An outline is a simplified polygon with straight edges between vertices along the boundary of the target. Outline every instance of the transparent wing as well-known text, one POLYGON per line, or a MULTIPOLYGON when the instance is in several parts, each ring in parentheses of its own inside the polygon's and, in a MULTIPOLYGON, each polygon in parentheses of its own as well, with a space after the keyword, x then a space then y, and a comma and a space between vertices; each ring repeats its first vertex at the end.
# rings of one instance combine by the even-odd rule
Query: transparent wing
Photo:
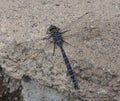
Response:
POLYGON ((64 35, 62 35, 64 39, 64 40, 73 45, 76 45, 74 44, 79 43, 83 41, 88 41, 98 36, 100 36, 99 24, 95 22, 97 21, 94 21, 98 19, 94 19, 93 21, 93 16, 94 16, 92 12, 87 12, 83 14, 82 13, 80 17, 76 18, 77 19, 71 22, 71 23, 66 25, 66 27, 62 28, 62 32, 66 31, 67 32, 62 34, 64 35))
MULTIPOLYGON (((85 23, 87 23, 83 21, 87 20, 86 17, 87 15, 88 17, 90 13, 88 12, 85 13, 80 15, 82 16, 79 17, 75 20, 68 24, 63 28, 60 28, 61 30, 62 37, 64 41, 64 43, 68 44, 66 45, 70 45, 74 46, 74 43, 72 43, 76 41, 76 38, 80 39, 78 38, 80 38, 83 27, 85 27, 85 23)), ((29 52, 26 54, 29 54, 28 59, 30 56, 31 55, 36 54, 40 52, 40 50, 45 50, 43 51, 47 50, 48 52, 48 49, 50 53, 53 53, 54 44, 52 40, 50 39, 49 35, 47 36, 40 38, 42 39, 37 39, 23 42, 16 44, 16 47, 20 47, 18 48, 23 47, 20 49, 25 48, 21 51, 24 53, 25 52, 29 52)))
MULTIPOLYGON (((73 21, 64 26, 64 28, 60 28, 61 30, 61 31, 63 38, 71 37, 78 36, 80 31, 81 30, 83 25, 85 22, 82 21, 85 21, 85 15, 86 17, 89 13, 90 15, 90 12, 86 12, 86 13, 80 15, 82 16, 78 17, 73 21)), ((48 34, 48 36, 46 35, 47 36, 40 38, 42 39, 37 39, 23 42, 22 42, 17 45, 22 44, 24 44, 28 42, 31 43, 41 41, 42 42, 44 40, 49 40, 50 38, 48 34)), ((50 42, 52 41, 51 39, 50 42)), ((59 27, 58 25, 57 27, 59 27)))
MULTIPOLYGON (((45 59, 46 54, 49 55, 48 57, 52 56, 50 55, 53 53, 54 45, 54 44, 51 39, 48 39, 51 37, 47 36, 46 37, 42 37, 41 39, 32 40, 16 44, 17 49, 21 50, 21 52, 20 50, 21 54, 25 54, 26 56, 26 58, 24 60, 28 58, 30 58, 35 59, 39 57, 44 57, 45 59), (44 54, 44 56, 39 56, 39 55, 42 51, 42 54, 44 54)), ((64 43, 74 46, 76 41, 79 41, 82 37, 80 36, 83 36, 82 30, 85 29, 87 24, 85 23, 88 22, 89 19, 87 19, 88 17, 86 16, 90 16, 88 15, 92 13, 86 12, 88 13, 81 14, 81 16, 77 18, 77 19, 68 24, 63 28, 59 28, 61 29, 62 36, 64 41, 64 43)), ((60 54, 61 53, 57 51, 55 54, 58 53, 60 54)), ((63 45, 64 47, 67 45, 63 45)))
POLYGON ((79 39, 81 36, 83 29, 85 28, 88 16, 92 13, 89 12, 85 12, 87 13, 82 14, 74 20, 72 21, 63 28, 62 27, 61 32, 63 32, 62 36, 64 40, 68 42, 68 43, 73 45, 74 43, 73 42, 77 41, 76 38, 79 39))

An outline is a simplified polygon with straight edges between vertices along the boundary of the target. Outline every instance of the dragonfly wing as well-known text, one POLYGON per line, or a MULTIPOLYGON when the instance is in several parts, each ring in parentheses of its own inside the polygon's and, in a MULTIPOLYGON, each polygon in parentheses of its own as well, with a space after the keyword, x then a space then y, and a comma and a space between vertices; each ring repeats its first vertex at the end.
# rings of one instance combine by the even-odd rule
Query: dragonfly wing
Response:
POLYGON ((80 34, 80 32, 82 28, 83 23, 84 23, 86 22, 82 22, 86 20, 82 20, 91 12, 87 12, 85 13, 81 16, 79 17, 75 20, 71 22, 64 27, 61 32, 62 32, 62 35, 64 38, 76 36, 77 38, 80 34))
POLYGON ((62 35, 64 39, 73 44, 77 43, 75 42, 78 41, 78 43, 82 41, 88 41, 97 37, 100 36, 100 31, 99 26, 100 28, 99 24, 94 23, 97 21, 95 21, 96 19, 93 20, 93 14, 92 12, 88 12, 79 17, 74 21, 71 22, 71 24, 67 25, 68 26, 64 28, 68 30, 69 30, 69 31, 62 35))

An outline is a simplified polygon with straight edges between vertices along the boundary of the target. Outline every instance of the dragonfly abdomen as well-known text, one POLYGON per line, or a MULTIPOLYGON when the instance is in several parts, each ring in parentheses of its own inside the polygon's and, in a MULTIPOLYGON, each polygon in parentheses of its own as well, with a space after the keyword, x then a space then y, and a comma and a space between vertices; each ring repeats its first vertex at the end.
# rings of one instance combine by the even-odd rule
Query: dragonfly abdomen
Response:
POLYGON ((69 61, 67 56, 66 56, 65 52, 63 48, 61 48, 62 55, 66 66, 67 67, 67 71, 70 77, 75 88, 76 90, 78 88, 77 81, 75 78, 74 74, 69 61))

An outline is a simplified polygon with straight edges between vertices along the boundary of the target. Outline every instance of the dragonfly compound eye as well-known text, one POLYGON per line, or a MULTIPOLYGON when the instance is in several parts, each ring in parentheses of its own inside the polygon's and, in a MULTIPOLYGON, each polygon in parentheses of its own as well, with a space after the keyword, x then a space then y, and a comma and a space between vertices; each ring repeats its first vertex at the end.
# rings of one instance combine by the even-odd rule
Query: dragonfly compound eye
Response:
POLYGON ((54 29, 56 29, 56 26, 52 25, 51 24, 48 30, 51 31, 54 29))
POLYGON ((53 31, 57 31, 61 30, 57 27, 53 25, 49 25, 51 26, 48 28, 48 31, 52 32, 53 31))

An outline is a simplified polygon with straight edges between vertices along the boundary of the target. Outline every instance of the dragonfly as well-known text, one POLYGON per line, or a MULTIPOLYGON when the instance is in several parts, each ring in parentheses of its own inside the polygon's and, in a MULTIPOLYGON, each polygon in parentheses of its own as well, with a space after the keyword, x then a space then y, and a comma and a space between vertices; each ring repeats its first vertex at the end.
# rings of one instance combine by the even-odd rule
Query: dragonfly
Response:
POLYGON ((59 28, 53 25, 49 25, 51 26, 48 28, 47 34, 51 35, 48 37, 51 38, 52 36, 54 43, 53 56, 55 53, 55 45, 56 45, 60 48, 64 61, 66 65, 68 74, 70 77, 73 83, 75 89, 78 89, 77 81, 75 77, 72 69, 68 58, 66 55, 66 54, 63 48, 63 42, 67 42, 66 43, 68 42, 64 41, 61 35, 63 33, 61 33, 59 28))
MULTIPOLYGON (((63 35, 68 32, 70 32, 71 28, 70 30, 61 31, 60 28, 59 28, 54 25, 50 25, 50 26, 47 30, 46 35, 47 33, 47 37, 42 38, 41 40, 44 40, 48 40, 52 38, 52 42, 54 46, 53 49, 53 53, 52 53, 54 57, 55 53, 56 46, 58 46, 61 51, 63 59, 64 59, 65 64, 67 68, 67 75, 70 76, 72 82, 75 89, 78 89, 78 83, 76 79, 73 71, 68 58, 65 52, 63 47, 63 43, 65 43, 71 46, 73 46, 62 38, 64 37, 63 35)), ((78 18, 79 19, 74 22, 71 23, 74 23, 79 22, 77 21, 83 17, 88 14, 88 12, 84 14, 78 18)), ((70 37, 73 35, 73 36, 76 35, 74 33, 76 33, 78 33, 74 31, 77 29, 74 29, 73 32, 74 32, 73 34, 72 34, 68 36, 65 36, 67 37, 71 36, 70 37)), ((26 43, 27 42, 21 42, 23 43, 18 43, 17 46, 21 45, 22 44, 26 43)), ((39 40, 38 40, 35 42, 40 41, 40 40, 39 40)), ((27 41, 28 44, 30 42, 27 41)), ((28 56, 26 59, 29 58, 28 56)))

